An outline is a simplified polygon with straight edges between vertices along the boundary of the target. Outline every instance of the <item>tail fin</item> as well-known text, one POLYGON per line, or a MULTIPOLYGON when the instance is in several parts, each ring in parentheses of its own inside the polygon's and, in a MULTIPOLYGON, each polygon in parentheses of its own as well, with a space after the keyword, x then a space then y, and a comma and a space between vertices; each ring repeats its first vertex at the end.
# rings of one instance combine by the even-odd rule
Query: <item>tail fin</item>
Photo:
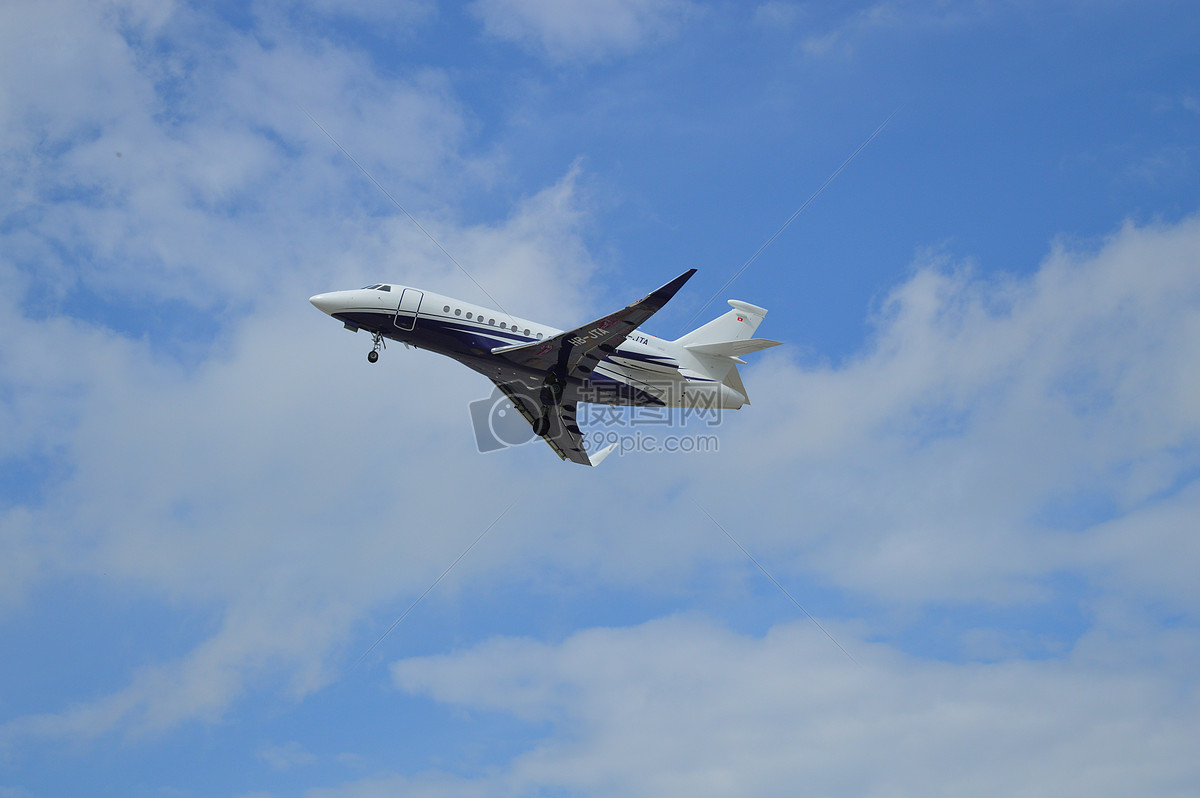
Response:
POLYGON ((685 335, 675 341, 696 356, 698 364, 711 378, 722 382, 748 399, 747 393, 736 367, 737 363, 745 363, 740 356, 782 344, 778 341, 752 338, 753 334, 767 313, 766 309, 739 300, 728 300, 732 310, 685 335))
POLYGON ((750 339, 767 313, 766 309, 739 300, 728 300, 729 304, 733 309, 722 316, 688 333, 675 342, 686 346, 700 344, 735 341, 750 339))

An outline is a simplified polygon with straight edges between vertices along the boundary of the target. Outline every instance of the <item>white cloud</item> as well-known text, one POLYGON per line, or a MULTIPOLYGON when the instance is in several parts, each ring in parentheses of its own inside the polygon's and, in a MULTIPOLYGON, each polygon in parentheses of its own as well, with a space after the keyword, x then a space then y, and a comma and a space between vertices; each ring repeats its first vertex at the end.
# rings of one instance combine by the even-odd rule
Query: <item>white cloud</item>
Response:
POLYGON ((117 30, 118 21, 134 22, 134 30, 152 35, 170 12, 149 12, 153 4, 79 3, 68 0, 17 0, 0 8, 0 115, 7 121, 0 135, 0 152, 27 152, 46 142, 56 143, 86 134, 99 124, 112 124, 132 114, 140 116, 140 107, 147 99, 147 84, 131 61, 128 42, 117 30))
MULTIPOLYGON (((754 547, 867 594, 920 601, 947 599, 1023 601, 1044 597, 1041 584, 1053 574, 1092 567, 1097 523, 1156 506, 1189 481, 1200 458, 1200 385, 1189 365, 1200 355, 1200 218, 1173 225, 1126 226, 1096 250, 1075 253, 1060 245, 1032 277, 984 280, 937 262, 921 266, 885 301, 870 348, 844 366, 800 366, 782 352, 765 357, 744 375, 755 404, 725 421, 717 475, 692 460, 701 494, 738 497, 713 511, 754 547)), ((1191 593, 1172 597, 1187 607, 1191 593)))
POLYGON ((385 24, 391 26, 392 30, 411 28, 417 23, 424 22, 436 14, 437 8, 433 0, 295 0, 294 5, 333 18, 345 17, 365 21, 374 24, 385 24))
POLYGON ((558 62, 593 61, 630 52, 673 34, 686 18, 695 12, 693 4, 685 0, 573 0, 564 3, 552 0, 477 0, 471 8, 482 21, 486 32, 492 36, 524 44, 558 62))
MULTIPOLYGON (((0 319, 11 347, 2 373, 25 403, 2 406, 11 419, 34 427, 17 451, 63 447, 70 474, 39 504, 5 511, 13 601, 46 574, 104 573, 146 592, 216 613, 220 629, 183 658, 143 668, 118 694, 9 724, 8 737, 158 730, 191 718, 217 718, 252 685, 268 683, 299 697, 329 682, 357 623, 374 608, 414 598, 508 502, 507 484, 538 484, 542 498, 439 585, 439 594, 515 579, 549 591, 594 583, 650 592, 682 590, 698 567, 745 575, 743 558, 685 500, 694 495, 782 579, 801 572, 887 602, 1035 602, 1046 599, 1054 573, 1073 573, 1102 590, 1144 594, 1186 613, 1196 600, 1186 520, 1195 514, 1195 490, 1180 490, 1195 464, 1200 399, 1192 365, 1200 348, 1200 220, 1126 228, 1097 249, 1075 254, 1060 246, 1033 277, 984 281, 940 263, 923 266, 884 303, 872 347, 844 366, 803 366, 778 353, 746 371, 755 403, 725 422, 719 457, 626 458, 601 470, 567 469, 539 446, 485 457, 474 454, 464 404, 486 394, 486 383, 447 359, 391 349, 377 368, 364 364, 365 338, 342 332, 306 305, 309 286, 298 284, 231 328, 195 371, 184 370, 150 345, 60 317, 31 321, 10 301, 0 319), (573 525, 579 495, 619 494, 625 524, 573 525), (461 479, 473 485, 473 511, 452 500, 461 479)), ((494 228, 448 229, 455 251, 497 253, 488 284, 547 282, 540 297, 572 303, 590 267, 579 234, 574 171, 494 228)), ((403 239, 417 252, 420 234, 398 221, 382 223, 340 271, 352 274, 403 239)), ((431 254, 413 281, 469 282, 431 254)), ((546 699, 533 695, 509 711, 545 712, 546 699)), ((966 647, 1004 651, 1013 641, 977 639, 966 647)))
POLYGON ((432 70, 382 78, 364 56, 297 32, 273 42, 217 24, 194 9, 179 10, 153 28, 125 26, 126 15, 87 2, 78 8, 22 3, 7 10, 12 48, 2 48, 8 61, 0 72, 0 106, 9 122, 0 141, 0 172, 11 186, 0 207, 12 230, 4 237, 8 257, 31 272, 58 298, 80 285, 106 296, 137 301, 175 300, 208 309, 247 302, 281 276, 315 275, 354 241, 363 212, 391 206, 300 110, 306 108, 412 211, 438 207, 491 168, 484 161, 463 154, 466 125, 444 77, 432 70), (318 227, 307 223, 315 214, 334 223, 318 227))
POLYGON ((994 4, 986 3, 909 2, 905 0, 882 0, 857 8, 846 9, 844 3, 838 6, 780 0, 769 0, 756 6, 752 21, 756 25, 786 32, 800 31, 800 50, 809 56, 852 55, 868 37, 883 32, 905 32, 954 28, 986 18, 993 10, 994 4))
POLYGON ((806 17, 806 7, 798 2, 787 2, 783 0, 770 0, 756 7, 753 19, 755 24, 777 29, 789 29, 806 17))
MULTIPOLYGON (((44 579, 102 575, 155 599, 211 614, 218 628, 180 657, 129 663, 128 687, 73 707, 52 707, 4 726, 5 738, 159 730, 192 719, 217 719, 256 685, 302 697, 332 679, 367 617, 407 604, 492 520, 516 488, 537 485, 537 499, 439 586, 439 595, 519 580, 549 594, 567 584, 682 593, 702 568, 732 587, 746 563, 686 500, 696 496, 781 578, 804 572, 855 595, 901 604, 1043 601, 1056 574, 1071 573, 1126 609, 1148 597, 1191 620, 1197 555, 1188 532, 1199 501, 1192 483, 1199 439, 1200 221, 1125 227, 1092 251, 1058 248, 1031 278, 979 279, 966 269, 924 259, 881 308, 872 345, 845 365, 809 365, 777 350, 744 371, 755 404, 727 420, 718 457, 625 458, 595 472, 563 466, 541 445, 489 457, 474 455, 465 402, 487 395, 486 382, 449 361, 392 347, 379 367, 365 366, 366 339, 345 333, 306 304, 309 293, 387 278, 480 300, 476 288, 369 185, 294 105, 301 100, 381 181, 414 208, 432 233, 512 312, 566 325, 604 309, 590 296, 589 201, 578 167, 492 225, 467 225, 452 212, 458 194, 494 165, 470 155, 469 123, 441 73, 380 77, 362 57, 305 37, 267 46, 165 5, 138 18, 142 37, 170 36, 175 56, 156 61, 88 3, 56 30, 60 6, 9 4, 5 21, 30 32, 28 46, 5 23, 3 48, 4 176, 10 182, 0 278, 0 457, 53 460, 59 469, 34 496, 0 510, 0 598, 11 611, 44 579), (149 320, 132 336, 89 320, 68 300, 79 285, 116 303, 124 320, 172 299, 212 311, 220 331, 187 363, 149 320), (188 71, 183 30, 215 37, 224 60, 188 71), (577 523, 580 511, 611 496, 629 523, 577 523), (12 76, 15 62, 30 66, 29 88, 12 76), (39 41, 70 50, 57 61, 39 41)), ((492 644, 511 667, 508 699, 462 684, 446 679, 408 683, 449 699, 552 720, 578 718, 602 740, 600 714, 555 698, 556 689, 598 691, 596 677, 567 666, 552 647, 512 641, 492 644), (532 649, 544 652, 558 669, 521 683, 532 649)), ((682 19, 684 6, 630 6, 591 29, 528 7, 511 35, 592 57, 643 45, 682 19)), ((764 658, 763 643, 704 628, 675 630, 650 626, 715 657, 764 658)), ((1127 683, 1092 680, 1074 694, 1049 665, 1032 665, 1042 683, 1067 690, 1063 712, 1127 683)), ((921 718, 898 677, 882 701, 896 723, 921 718)), ((538 784, 570 780, 533 755, 521 762, 538 784)), ((1013 641, 978 633, 966 644, 976 651, 1013 651, 1013 641)), ((1146 720, 1124 705, 1096 721, 1140 725, 1146 720)), ((956 708, 975 687, 968 668, 957 672, 956 708)), ((1015 728, 1037 726, 1036 706, 1021 704, 1015 728)), ((591 652, 583 635, 562 650, 591 652)))
MULTIPOLYGON (((254 683, 282 680, 286 691, 299 697, 328 682, 330 658, 337 656, 363 612, 399 594, 414 596, 492 519, 503 495, 495 475, 508 473, 512 462, 476 455, 466 404, 489 393, 487 381, 446 359, 393 347, 376 368, 364 362, 370 340, 346 333, 307 304, 308 293, 362 283, 358 272, 391 275, 388 252, 410 252, 404 279, 469 296, 475 290, 405 218, 383 221, 319 284, 290 280, 248 316, 230 325, 194 371, 152 345, 62 316, 30 320, 22 310, 26 284, 12 269, 0 269, 10 290, 0 300, 0 328, 9 344, 0 355, 0 413, 24 434, 3 441, 9 459, 52 453, 65 472, 45 489, 44 499, 2 511, 6 605, 15 607, 40 579, 100 574, 166 600, 216 613, 219 631, 180 659, 140 669, 126 689, 85 704, 13 721, 4 736, 90 736, 121 728, 136 733, 166 728, 188 719, 216 719, 254 683), (482 513, 453 502, 455 487, 437 476, 451 472, 480 485, 473 491, 482 513)), ((513 312, 534 312, 516 301, 556 304, 560 313, 579 313, 580 286, 592 269, 579 238, 583 214, 577 204, 577 169, 516 207, 511 218, 486 227, 440 226, 439 233, 487 286, 523 286, 519 292, 495 291, 513 312)), ((538 467, 558 467, 558 460, 547 457, 538 467)))
POLYGON ((495 786, 437 773, 432 773, 413 778, 401 776, 379 776, 329 788, 317 788, 308 790, 305 794, 308 798, 390 798, 397 795, 410 796, 414 798, 469 798, 476 795, 480 798, 496 795, 495 786))
POLYGON ((443 502, 450 488, 435 476, 454 470, 490 486, 504 463, 476 458, 465 403, 488 394, 487 383, 456 364, 396 347, 376 369, 365 366, 366 339, 345 333, 306 303, 310 294, 385 279, 431 285, 482 302, 477 290, 298 110, 303 104, 514 313, 536 313, 516 298, 575 314, 592 265, 580 240, 587 223, 578 169, 517 205, 511 218, 471 227, 444 210, 484 164, 465 153, 465 124, 446 79, 433 71, 381 78, 363 57, 299 34, 271 43, 218 26, 196 11, 86 5, 7 5, 8 57, 24 67, 0 71, 0 92, 7 118, 1 166, 10 182, 0 251, 0 422, 0 457, 7 463, 52 462, 55 469, 0 508, 0 610, 13 611, 45 580, 99 577, 217 619, 217 630, 183 656, 159 662, 131 662, 129 686, 107 696, 13 720, 2 729, 5 740, 161 730, 191 719, 216 719, 252 685, 268 682, 297 697, 320 687, 363 612, 396 595, 418 593, 493 516, 443 502), (214 340, 197 343, 168 323, 178 306, 197 306, 217 329, 214 340), (111 302, 114 324, 135 329, 131 336, 107 328, 77 295, 111 302), (224 56, 190 62, 193 36, 224 56), (37 42, 60 41, 65 57, 37 42), (79 78, 96 90, 74 94, 79 78))
POLYGON ((1062 661, 956 665, 918 660, 861 640, 851 643, 863 664, 855 667, 807 622, 774 627, 763 639, 738 635, 692 617, 672 617, 628 628, 584 630, 555 645, 521 639, 496 639, 455 654, 402 660, 392 666, 398 687, 471 711, 500 711, 548 726, 549 734, 499 772, 475 782, 490 791, 517 794, 564 790, 599 796, 788 794, 799 785, 816 794, 924 795, 1184 795, 1200 774, 1188 753, 1200 740, 1195 691, 1179 692, 1186 680, 1167 670, 1114 665, 1082 651, 1062 661))
POLYGON ((285 744, 267 746, 260 750, 258 754, 259 758, 265 761, 274 769, 280 771, 287 771, 294 768, 314 764, 318 758, 299 743, 293 741, 285 744))

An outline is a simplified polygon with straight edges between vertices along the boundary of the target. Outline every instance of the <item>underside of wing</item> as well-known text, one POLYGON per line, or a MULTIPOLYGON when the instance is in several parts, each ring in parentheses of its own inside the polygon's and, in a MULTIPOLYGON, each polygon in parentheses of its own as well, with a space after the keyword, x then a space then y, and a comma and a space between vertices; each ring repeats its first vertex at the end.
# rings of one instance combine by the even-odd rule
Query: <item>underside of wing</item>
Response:
POLYGON ((574 379, 586 379, 598 362, 614 352, 627 336, 663 307, 696 271, 691 269, 655 291, 625 308, 570 331, 562 333, 546 340, 494 349, 491 353, 530 371, 553 375, 563 382, 574 379))
POLYGON ((577 421, 578 385, 589 377, 600 361, 612 354, 631 333, 665 305, 694 273, 693 268, 627 307, 587 324, 545 340, 493 349, 491 353, 503 364, 485 369, 473 366, 488 376, 508 398, 534 430, 562 459, 586 465, 596 465, 612 451, 615 444, 589 457, 577 421))
POLYGON ((533 429, 562 459, 585 465, 597 465, 601 456, 594 461, 589 457, 584 444, 584 440, 576 419, 577 404, 571 400, 548 406, 542 403, 540 387, 532 388, 522 382, 495 382, 500 391, 504 393, 533 429))

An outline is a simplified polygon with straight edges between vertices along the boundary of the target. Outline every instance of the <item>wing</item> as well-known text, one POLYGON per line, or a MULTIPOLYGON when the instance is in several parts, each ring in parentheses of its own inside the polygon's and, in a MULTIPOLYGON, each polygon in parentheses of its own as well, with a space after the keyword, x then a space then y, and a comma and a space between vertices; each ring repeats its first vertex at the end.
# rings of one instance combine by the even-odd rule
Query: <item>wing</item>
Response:
POLYGON ((533 388, 520 381, 504 382, 493 380, 499 390, 507 396, 514 406, 539 434, 562 459, 585 465, 597 466, 614 448, 613 444, 590 457, 586 451, 582 434, 576 420, 577 403, 573 401, 563 401, 548 409, 542 402, 540 388, 533 388), (544 424, 546 429, 539 429, 544 424))
POLYGON ((562 388, 572 379, 585 380, 598 362, 609 355, 637 328, 665 305, 696 271, 692 269, 623 309, 582 326, 545 340, 493 349, 492 354, 507 362, 509 368, 499 369, 489 377, 508 398, 535 430, 562 459, 586 465, 597 465, 614 449, 615 443, 589 458, 576 417, 577 401, 573 392, 563 392, 562 388), (558 391, 547 390, 544 384, 530 385, 517 376, 531 372, 550 378, 560 387, 558 391))
POLYGON ((491 353, 525 369, 555 375, 564 382, 571 379, 586 379, 598 362, 610 354, 636 329, 665 305, 697 270, 691 269, 670 282, 621 310, 574 329, 545 340, 493 349, 491 353))

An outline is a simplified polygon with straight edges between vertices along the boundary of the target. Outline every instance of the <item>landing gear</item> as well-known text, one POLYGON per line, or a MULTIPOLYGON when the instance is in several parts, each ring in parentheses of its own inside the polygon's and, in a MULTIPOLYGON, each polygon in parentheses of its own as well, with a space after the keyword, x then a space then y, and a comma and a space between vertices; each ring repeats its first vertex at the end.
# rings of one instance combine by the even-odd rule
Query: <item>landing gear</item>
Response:
POLYGON ((370 363, 374 363, 378 361, 380 348, 386 348, 386 342, 382 334, 378 332, 373 332, 373 349, 368 353, 367 358, 370 363))
POLYGON ((536 435, 543 436, 549 432, 551 422, 548 415, 544 414, 533 425, 533 429, 536 435))

